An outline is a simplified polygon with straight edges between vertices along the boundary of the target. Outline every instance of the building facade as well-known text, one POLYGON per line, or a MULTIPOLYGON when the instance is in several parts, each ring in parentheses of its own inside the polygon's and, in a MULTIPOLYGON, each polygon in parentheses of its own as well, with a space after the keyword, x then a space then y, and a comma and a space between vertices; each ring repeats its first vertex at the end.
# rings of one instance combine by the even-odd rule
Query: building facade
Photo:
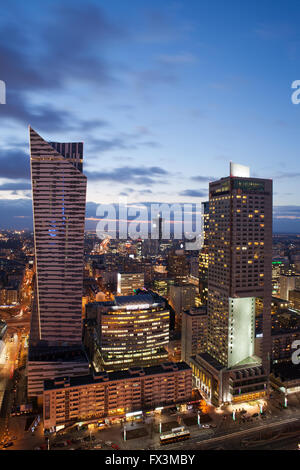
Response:
POLYGON ((189 363, 190 357, 206 351, 207 347, 207 308, 204 306, 196 308, 196 307, 183 311, 182 316, 181 346, 181 360, 189 363))
POLYGON ((164 363, 160 365, 142 368, 137 367, 122 371, 107 373, 106 372, 80 377, 65 377, 45 382, 44 395, 44 429, 54 430, 59 426, 63 426, 70 423, 98 418, 117 416, 125 418, 127 413, 136 411, 149 410, 159 407, 184 403, 192 398, 192 373, 190 368, 187 364, 180 362, 178 363, 164 363))
POLYGON ((86 176, 82 173, 83 143, 48 143, 30 127, 30 155, 33 207, 34 243, 36 268, 34 298, 31 319, 28 365, 28 397, 37 397, 38 401, 42 398, 44 378, 53 378, 59 375, 86 374, 89 370, 88 361, 82 349, 82 313, 84 235, 86 194, 86 176), (70 357, 70 348, 73 352, 70 357))
POLYGON ((147 293, 129 296, 116 296, 114 301, 90 303, 86 307, 86 320, 95 320, 95 328, 86 332, 90 335, 89 341, 97 341, 97 345, 93 348, 94 354, 92 359, 96 368, 109 371, 123 369, 133 366, 157 364, 166 361, 168 356, 165 348, 169 341, 169 331, 170 313, 166 305, 165 299, 154 293, 147 293))
POLYGON ((81 310, 82 306, 83 274, 83 253, 86 195, 86 178, 82 171, 83 143, 48 143, 30 127, 30 154, 33 206, 35 257, 36 266, 37 304, 36 332, 31 339, 44 342, 49 346, 82 344, 81 310))
POLYGON ((135 289, 141 289, 143 288, 145 284, 144 277, 144 273, 118 273, 117 278, 117 294, 122 296, 133 295, 135 289))
MULTIPOLYGON (((272 257, 272 180, 251 178, 249 168, 238 165, 231 164, 230 176, 211 183, 209 187, 209 256, 208 279, 208 328, 207 353, 203 361, 203 377, 209 359, 215 372, 214 378, 218 381, 218 392, 213 396, 211 392, 207 395, 216 402, 227 402, 237 399, 229 386, 230 381, 228 377, 233 377, 235 368, 240 373, 243 368, 253 370, 260 378, 261 394, 265 394, 265 377, 269 375, 270 365, 271 333, 272 257), (255 300, 258 296, 263 300, 263 341, 261 358, 255 357, 255 300)), ((245 386, 244 392, 239 395, 239 400, 252 399, 258 392, 256 385, 254 394, 245 386)), ((201 369, 201 354, 196 359, 201 369)))

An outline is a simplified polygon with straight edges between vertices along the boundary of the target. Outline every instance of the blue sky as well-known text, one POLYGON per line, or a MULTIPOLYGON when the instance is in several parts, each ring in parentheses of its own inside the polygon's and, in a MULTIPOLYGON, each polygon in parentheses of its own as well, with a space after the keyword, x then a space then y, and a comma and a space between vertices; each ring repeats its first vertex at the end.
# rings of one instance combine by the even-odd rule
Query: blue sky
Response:
POLYGON ((7 105, 0 105, 0 211, 3 227, 24 226, 30 221, 30 195, 28 141, 28 123, 47 140, 70 141, 85 141, 85 171, 88 177, 89 216, 93 216, 96 203, 117 202, 119 195, 128 195, 128 201, 198 202, 207 198, 208 181, 227 175, 230 160, 251 166, 251 175, 274 179, 274 229, 284 231, 300 231, 300 173, 299 152, 300 106, 291 103, 291 83, 300 78, 300 35, 298 21, 300 6, 298 1, 254 1, 238 0, 198 1, 145 0, 31 1, 3 0, 1 4, 0 33, 0 79, 5 80, 7 89, 7 105))

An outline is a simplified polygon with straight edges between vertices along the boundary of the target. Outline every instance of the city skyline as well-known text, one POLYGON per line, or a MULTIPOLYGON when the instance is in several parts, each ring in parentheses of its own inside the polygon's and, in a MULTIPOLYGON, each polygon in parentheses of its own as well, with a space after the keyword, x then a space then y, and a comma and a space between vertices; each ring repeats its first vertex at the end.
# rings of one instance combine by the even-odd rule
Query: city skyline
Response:
MULTIPOLYGON (((37 8, 34 0, 24 7, 16 2, 7 2, 0 23, 5 41, 2 45, 3 66, 0 79, 5 81, 7 94, 6 105, 0 105, 0 118, 2 129, 0 196, 0 210, 3 228, 32 228, 28 146, 26 142, 27 125, 31 125, 46 138, 59 141, 83 139, 85 146, 85 172, 88 176, 87 219, 94 218, 98 203, 118 202, 119 196, 127 195, 129 202, 195 202, 207 200, 209 182, 227 174, 229 160, 251 165, 255 177, 272 178, 274 182, 274 232, 297 232, 300 227, 300 202, 297 185, 299 170, 296 130, 300 119, 300 107, 291 102, 292 82, 297 79, 297 43, 299 36, 296 20, 276 2, 265 0, 258 5, 233 1, 226 5, 217 0, 210 5, 190 2, 188 8, 181 2, 166 1, 163 6, 156 1, 149 4, 133 1, 129 5, 117 0, 109 7, 105 1, 90 1, 83 15, 81 9, 82 1, 58 3, 44 2, 43 9, 37 8), (22 27, 17 19, 23 18, 22 27)), ((295 13, 300 10, 297 2, 291 2, 291 8, 295 13)), ((87 220, 87 228, 93 228, 87 220)))

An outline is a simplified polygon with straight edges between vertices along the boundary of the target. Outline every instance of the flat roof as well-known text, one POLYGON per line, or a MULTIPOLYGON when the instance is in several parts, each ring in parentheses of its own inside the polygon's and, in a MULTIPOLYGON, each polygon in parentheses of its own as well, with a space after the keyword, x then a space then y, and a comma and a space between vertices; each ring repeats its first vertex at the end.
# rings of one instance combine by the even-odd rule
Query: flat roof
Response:
POLYGON ((272 370, 272 372, 275 377, 279 377, 282 381, 287 380, 300 379, 300 370, 299 365, 293 363, 289 361, 290 362, 284 362, 273 365, 272 370))
POLYGON ((197 361, 197 357, 199 357, 203 359, 204 361, 208 363, 217 370, 220 370, 224 368, 225 366, 223 365, 209 354, 210 353, 205 352, 204 353, 198 354, 196 355, 198 356, 194 356, 195 359, 193 360, 197 361))
POLYGON ((94 384, 119 380, 132 379, 159 374, 164 374, 187 370, 191 370, 190 366, 184 362, 179 362, 175 363, 171 362, 153 366, 143 367, 133 367, 129 369, 110 372, 101 372, 89 375, 68 377, 59 377, 53 380, 44 380, 44 390, 58 389, 63 387, 63 381, 66 380, 71 387, 83 385, 94 384), (55 382, 61 382, 56 384, 55 382))
POLYGON ((63 347, 65 346, 58 347, 38 346, 29 347, 28 360, 31 362, 61 362, 59 361, 68 362, 87 362, 87 358, 85 353, 83 349, 79 347, 63 347))

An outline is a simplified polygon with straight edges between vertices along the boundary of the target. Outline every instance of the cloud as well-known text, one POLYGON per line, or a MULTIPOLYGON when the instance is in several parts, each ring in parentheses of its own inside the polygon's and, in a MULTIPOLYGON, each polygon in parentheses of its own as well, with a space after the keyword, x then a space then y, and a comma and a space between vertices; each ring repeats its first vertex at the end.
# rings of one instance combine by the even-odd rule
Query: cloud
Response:
POLYGON ((12 191, 27 190, 31 190, 31 185, 30 181, 20 181, 16 182, 7 182, 0 185, 0 191, 7 190, 12 191))
POLYGON ((134 192, 134 195, 139 195, 152 194, 153 192, 149 189, 145 189, 139 190, 131 188, 125 188, 125 190, 119 193, 119 196, 129 196, 131 193, 131 196, 134 192))
POLYGON ((95 171, 85 171, 86 177, 87 175, 89 181, 113 181, 117 183, 128 183, 140 185, 151 185, 156 183, 158 178, 168 175, 167 171, 160 167, 155 166, 151 167, 132 167, 124 166, 108 171, 101 172, 95 171))
POLYGON ((151 140, 144 141, 139 139, 143 139, 146 134, 150 134, 150 131, 142 126, 139 126, 135 132, 129 133, 120 133, 119 135, 108 138, 97 138, 90 136, 88 140, 88 146, 91 151, 98 152, 104 152, 116 150, 131 150, 136 149, 141 146, 146 146, 152 148, 157 148, 161 146, 157 141, 151 140))
POLYGON ((280 172, 273 176, 273 179, 282 179, 299 178, 300 176, 300 172, 280 172))
POLYGON ((172 54, 174 55, 168 54, 163 54, 158 57, 158 61, 164 64, 178 65, 195 63, 197 61, 197 57, 194 55, 190 53, 184 53, 180 54, 172 54))
POLYGON ((258 37, 262 39, 269 40, 284 39, 289 37, 294 34, 295 31, 292 29, 291 24, 277 23, 279 24, 269 23, 260 23, 254 31, 254 32, 258 37))
POLYGON ((137 86, 140 90, 146 87, 153 87, 153 85, 172 85, 178 83, 178 78, 176 74, 166 65, 162 67, 157 67, 149 69, 136 73, 137 86))
POLYGON ((27 155, 18 148, 6 149, 8 150, 2 149, 0 151, 0 157, 1 173, 0 171, 1 178, 29 180, 30 176, 30 172, 29 153, 27 155))
POLYGON ((292 205, 288 205, 286 206, 274 206, 273 211, 273 219, 277 219, 296 220, 300 220, 300 206, 292 205))
POLYGON ((6 82, 7 90, 6 105, 0 108, 0 120, 5 122, 13 120, 26 125, 30 124, 42 130, 52 131, 67 130, 80 128, 84 129, 106 125, 103 119, 89 120, 74 116, 68 111, 60 107, 59 99, 53 101, 53 105, 44 103, 37 105, 33 105, 32 97, 37 96, 41 93, 46 96, 64 91, 67 83, 76 81, 88 86, 88 81, 97 87, 111 85, 118 83, 112 72, 112 65, 104 59, 104 49, 108 42, 124 39, 128 33, 124 29, 109 20, 101 8, 88 0, 83 7, 73 2, 66 5, 45 5, 45 11, 43 16, 36 17, 24 11, 22 16, 23 21, 21 30, 19 18, 14 14, 14 7, 9 6, 4 22, 0 23, 0 39, 1 79, 6 82))
POLYGON ((207 191, 206 189, 200 190, 187 189, 179 193, 180 196, 193 197, 206 197, 207 195, 207 191))
POLYGON ((215 181, 217 178, 213 176, 204 176, 198 175, 200 176, 194 176, 190 178, 194 181, 203 182, 215 181))

